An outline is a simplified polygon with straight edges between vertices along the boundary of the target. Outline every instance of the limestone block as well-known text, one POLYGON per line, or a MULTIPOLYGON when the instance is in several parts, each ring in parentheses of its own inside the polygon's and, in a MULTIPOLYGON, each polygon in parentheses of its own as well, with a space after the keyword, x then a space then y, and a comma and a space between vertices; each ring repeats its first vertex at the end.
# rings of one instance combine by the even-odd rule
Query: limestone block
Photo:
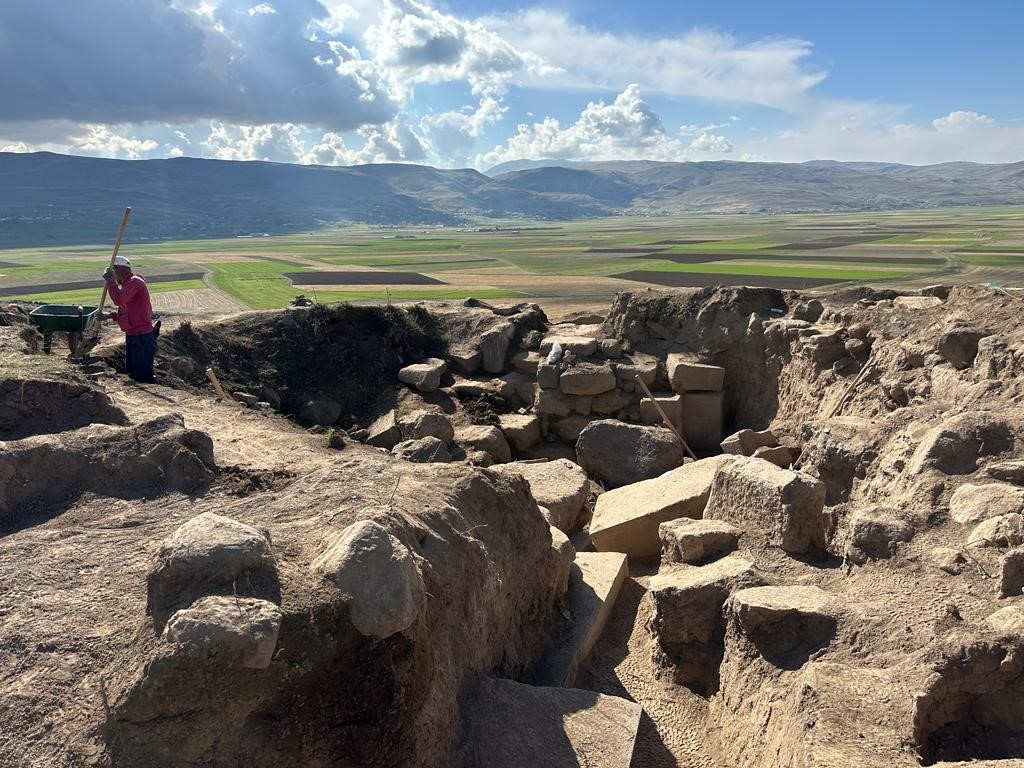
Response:
POLYGON ((544 363, 538 366, 536 374, 537 382, 540 387, 547 389, 558 389, 559 385, 560 371, 558 365, 544 363))
POLYGON ((479 349, 462 349, 450 350, 448 354, 448 359, 451 364, 453 369, 464 375, 471 375, 478 371, 482 362, 482 355, 479 349))
POLYGON ((544 362, 544 357, 536 352, 525 350, 519 350, 513 354, 511 360, 514 370, 524 375, 536 378, 538 366, 544 362))
POLYGON ((491 456, 495 463, 506 463, 511 461, 511 450, 503 434, 499 428, 492 426, 471 425, 458 428, 455 433, 455 442, 468 451, 473 450, 485 452, 491 456))
POLYGON ((716 452, 722 439, 723 427, 723 397, 721 392, 687 392, 683 397, 683 414, 685 438, 692 450, 708 453, 716 452))
POLYGON ((402 440, 402 432, 397 417, 396 411, 393 409, 379 416, 368 428, 369 433, 366 441, 369 445, 390 450, 402 440))
POLYGON ((682 394, 692 391, 721 391, 724 383, 725 369, 719 366, 700 363, 683 353, 670 353, 667 358, 666 365, 670 384, 675 392, 682 394))
POLYGON ((655 405, 655 400, 668 417, 671 423, 678 429, 682 429, 684 420, 683 407, 683 396, 676 394, 651 393, 655 396, 653 401, 647 397, 643 397, 640 402, 640 420, 645 423, 652 424, 663 424, 663 420, 655 405))
POLYGON ((539 350, 541 355, 547 356, 556 342, 560 345, 563 353, 571 352, 580 357, 587 357, 595 354, 597 347, 597 339, 592 337, 563 335, 549 335, 542 340, 539 350))
POLYGON ((777 441, 774 435, 770 430, 758 431, 743 429, 727 437, 721 441, 720 446, 722 451, 729 454, 749 456, 753 455, 758 448, 777 446, 777 441))
POLYGON ((499 417, 499 427, 510 445, 518 452, 526 451, 540 441, 540 421, 536 416, 525 414, 504 414, 499 417))
POLYGON ((312 562, 311 569, 338 587, 347 603, 352 623, 361 634, 385 638, 409 628, 416 619, 425 598, 424 584, 414 558, 407 548, 375 521, 363 520, 351 525, 335 537, 324 552, 312 562))
POLYGON ((837 623, 831 596, 817 586, 763 586, 737 590, 728 600, 726 611, 740 632, 753 642, 762 656, 778 666, 788 669, 796 668, 805 663, 810 653, 827 644, 834 635, 837 623))
POLYGON ((561 419, 553 425, 554 434, 559 439, 563 441, 574 445, 578 439, 580 433, 595 419, 587 416, 574 415, 561 419))
POLYGON ((661 543, 661 563, 666 564, 697 564, 716 559, 736 549, 741 532, 735 527, 723 521, 680 518, 661 523, 658 530, 661 543))
POLYGON ((542 416, 567 417, 573 412, 573 397, 562 394, 558 389, 543 388, 539 386, 535 389, 534 406, 534 412, 538 415, 542 416))
POLYGON ((1017 605, 1009 605, 993 613, 986 618, 986 623, 999 633, 1009 635, 1024 635, 1024 612, 1017 605))
POLYGON ((748 532, 766 535, 772 543, 793 554, 824 551, 827 537, 826 518, 822 513, 825 495, 825 485, 815 478, 802 472, 781 469, 764 460, 746 457, 735 457, 732 462, 722 467, 714 479, 705 514, 707 519, 722 519, 737 525, 748 532))
POLYGON ((683 458, 682 448, 675 436, 667 429, 626 424, 615 420, 600 420, 591 423, 581 433, 576 445, 576 450, 580 465, 608 487, 617 487, 655 477, 682 464, 683 458))
POLYGON ((701 518, 708 500, 713 479, 722 466, 732 461, 732 457, 716 456, 679 467, 662 476, 620 487, 600 495, 597 499, 590 527, 591 540, 596 550, 622 552, 634 557, 654 556, 660 553, 659 524, 679 518, 701 518))
POLYGON ((1024 548, 1016 548, 1006 553, 1001 559, 1001 576, 1000 595, 1004 597, 1021 595, 1024 587, 1024 548))
POLYGON ((893 556, 896 552, 898 543, 910 541, 914 534, 913 528, 905 521, 896 516, 894 512, 881 507, 872 507, 855 512, 849 520, 850 533, 845 552, 846 559, 856 564, 863 564, 872 559, 885 559, 893 556))
POLYGON ((482 357, 482 364, 483 370, 489 373, 502 373, 505 369, 508 350, 515 331, 514 325, 510 324, 501 327, 492 329, 481 334, 479 341, 479 346, 482 357))
POLYGON ((1024 519, 1020 514, 1012 513, 991 518, 977 525, 968 536, 966 542, 967 546, 978 548, 995 547, 1009 548, 1024 545, 1024 519))
POLYGON ((585 363, 571 367, 562 372, 559 381, 559 388, 564 394, 586 396, 598 395, 616 388, 616 375, 608 365, 600 365, 585 363))
MULTIPOLYGON (((599 395, 593 397, 591 404, 591 412, 603 415, 612 415, 617 413, 634 402, 634 398, 627 394, 626 385, 622 385, 622 388, 615 388, 599 395)), ((630 391, 632 391, 632 385, 629 385, 630 391)))
POLYGON ((637 376, 649 387, 654 385, 658 375, 659 361, 656 357, 641 353, 633 353, 615 364, 616 375, 620 382, 627 383, 635 383, 637 376))
POLYGON ((954 521, 963 524, 975 524, 996 516, 1024 511, 1024 489, 1001 483, 977 484, 968 483, 957 488, 950 500, 950 514, 954 521))
POLYGON ((175 612, 167 622, 164 633, 165 640, 175 646, 175 655, 195 660, 214 659, 226 666, 236 665, 254 669, 265 669, 270 665, 276 646, 283 614, 278 606, 266 600, 245 597, 225 596, 208 596, 198 600, 188 608, 175 612))
POLYGON ((589 480, 580 466, 566 459, 557 459, 552 461, 518 461, 494 467, 492 471, 515 475, 524 478, 529 485, 532 494, 537 503, 549 510, 549 522, 567 534, 575 533, 589 493, 589 480))
POLYGON ((399 370, 398 377, 401 382, 413 387, 421 392, 427 393, 435 391, 439 388, 442 376, 448 371, 445 361, 435 358, 430 358, 422 363, 407 366, 399 370))

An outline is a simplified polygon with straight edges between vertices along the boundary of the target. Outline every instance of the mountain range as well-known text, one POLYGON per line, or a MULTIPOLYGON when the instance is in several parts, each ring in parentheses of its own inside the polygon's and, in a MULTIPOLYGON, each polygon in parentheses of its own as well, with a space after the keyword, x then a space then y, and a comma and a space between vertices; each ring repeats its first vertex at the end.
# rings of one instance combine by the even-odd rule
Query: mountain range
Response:
POLYGON ((803 163, 614 161, 610 162, 523 161, 499 166, 485 174, 469 169, 443 169, 411 164, 378 164, 344 167, 308 166, 266 162, 183 158, 131 161, 40 153, 0 153, 0 247, 107 241, 125 205, 133 206, 132 235, 134 240, 192 238, 306 231, 339 223, 362 222, 380 225, 458 223, 480 217, 566 220, 613 215, 666 215, 686 213, 765 213, 832 212, 1024 204, 1024 162, 988 165, 963 162, 924 166, 869 162, 812 161, 803 163))

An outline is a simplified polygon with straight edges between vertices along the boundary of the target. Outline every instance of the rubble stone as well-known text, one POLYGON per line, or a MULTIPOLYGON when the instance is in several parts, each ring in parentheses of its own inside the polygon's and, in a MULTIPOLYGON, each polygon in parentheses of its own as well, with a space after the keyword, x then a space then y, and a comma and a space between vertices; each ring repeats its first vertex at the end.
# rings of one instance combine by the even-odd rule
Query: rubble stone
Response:
POLYGON ((1000 596, 1004 597, 1020 596, 1024 587, 1024 548, 1015 548, 1004 554, 1000 561, 1001 571, 1000 596))
POLYGON ((428 437, 436 438, 446 445, 450 444, 454 439, 454 428, 450 420, 445 414, 434 412, 425 412, 418 415, 407 430, 403 429, 404 435, 409 439, 416 440, 428 437))
POLYGON ((564 394, 586 396, 598 395, 615 388, 616 382, 616 375, 609 366, 584 363, 570 368, 562 372, 559 381, 559 388, 564 394))
POLYGON ((966 545, 974 548, 1000 547, 1004 548, 1021 546, 1024 542, 1024 519, 1020 514, 1012 513, 991 518, 981 523, 973 529, 967 538, 966 545))
POLYGON ((421 392, 427 393, 435 391, 439 388, 442 376, 446 373, 447 369, 445 361, 437 358, 430 358, 422 363, 407 366, 399 370, 398 376, 399 381, 415 388, 421 392))
POLYGON ((987 331, 978 328, 966 327, 956 327, 942 334, 936 347, 937 353, 955 368, 962 369, 970 367, 973 363, 978 351, 978 344, 981 339, 991 334, 987 331))
POLYGON ((278 606, 266 600, 232 596, 207 596, 199 599, 188 608, 175 612, 167 622, 164 633, 165 640, 175 646, 175 654, 196 660, 215 658, 219 663, 229 666, 236 664, 246 668, 264 669, 270 666, 277 642, 283 613, 278 606))
POLYGON ((385 638, 409 628, 416 619, 424 599, 424 584, 415 561, 409 550, 375 521, 363 520, 346 527, 311 565, 311 569, 336 585, 347 603, 352 623, 361 634, 385 638))
POLYGON ((472 450, 483 451, 490 455, 496 464, 511 462, 511 450, 501 430, 493 426, 483 426, 473 425, 457 428, 455 435, 455 442, 464 447, 467 451, 472 450))
POLYGON ((451 455, 445 443, 435 437, 429 436, 422 438, 404 441, 397 444, 393 450, 394 455, 414 463, 445 463, 451 461, 451 455))
POLYGON ((632 425, 613 420, 600 420, 591 423, 581 433, 576 445, 576 450, 581 466, 607 486, 613 488, 652 478, 681 465, 683 460, 683 451, 676 437, 667 429, 632 425))
POLYGON ((896 554, 897 543, 910 541, 914 534, 914 530, 907 522, 896 517, 892 511, 879 507, 873 507, 855 512, 850 519, 850 536, 845 552, 847 560, 856 564, 863 564, 872 559, 886 559, 896 554))
POLYGON ((518 452, 526 451, 540 441, 540 421, 536 416, 519 414, 504 414, 499 417, 499 427, 510 445, 518 452))
POLYGON ((737 455, 752 456, 758 448, 777 446, 777 441, 775 436, 770 430, 758 431, 743 429, 725 438, 720 444, 721 450, 725 453, 737 455))
POLYGON ((959 486, 950 499, 950 515, 955 522, 963 524, 975 524, 990 518, 1006 514, 1024 512, 1024 489, 1000 483, 978 484, 967 484, 959 486))
POLYGON ((589 491, 589 479, 580 466, 566 459, 557 459, 552 461, 519 461, 501 465, 493 470, 525 478, 537 503, 549 510, 549 523, 570 535, 577 530, 589 491))

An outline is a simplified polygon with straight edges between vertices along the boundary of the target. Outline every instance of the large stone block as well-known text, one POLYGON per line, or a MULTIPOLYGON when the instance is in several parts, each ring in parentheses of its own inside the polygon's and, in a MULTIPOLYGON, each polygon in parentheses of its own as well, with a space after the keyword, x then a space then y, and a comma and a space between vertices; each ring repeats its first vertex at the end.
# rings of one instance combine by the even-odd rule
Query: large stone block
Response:
POLYGON ((615 368, 618 379, 624 383, 634 383, 638 377, 649 387, 654 385, 658 375, 659 361, 656 357, 640 353, 634 353, 628 357, 616 363, 615 368))
POLYGON ((504 414, 499 417, 499 427, 509 443, 517 452, 524 452, 540 441, 540 420, 535 416, 527 414, 504 414))
POLYGON ((598 497, 590 527, 591 540, 596 550, 622 552, 634 557, 655 556, 661 549, 658 526, 663 522, 683 517, 700 518, 703 514, 714 478, 721 467, 732 461, 732 457, 718 456, 681 466, 663 476, 628 485, 606 492, 598 497))
POLYGON ((774 435, 770 430, 758 431, 743 429, 725 438, 720 444, 721 450, 725 453, 737 455, 752 456, 760 447, 772 447, 777 445, 777 441, 774 435))
POLYGON ((656 477, 681 465, 683 461, 683 450, 677 438, 668 429, 632 425, 613 420, 600 420, 592 423, 582 431, 576 445, 576 450, 581 466, 607 486, 613 488, 656 477))
POLYGON ((950 500, 950 514, 954 521, 963 524, 975 524, 999 515, 1024 512, 1024 489, 1002 483, 974 484, 967 483, 957 488, 950 500))
POLYGON ((482 366, 484 371, 491 373, 501 373, 505 371, 508 350, 516 328, 512 324, 489 330, 480 335, 479 346, 482 357, 482 366))
POLYGON ((587 357, 595 354, 597 347, 597 339, 592 337, 561 335, 551 335, 544 338, 540 345, 540 354, 544 356, 548 355, 555 343, 559 344, 563 353, 572 352, 580 357, 587 357))
POLYGON ((520 461, 496 466, 491 470, 523 477, 528 482, 531 492, 538 504, 549 510, 551 524, 570 535, 576 530, 588 496, 590 480, 580 466, 566 459, 558 459, 551 461, 520 461))
POLYGON ((683 397, 683 416, 685 437, 692 450, 707 453, 717 452, 721 443, 723 430, 723 397, 721 392, 687 392, 683 397))
POLYGON ((692 391, 721 391, 724 383, 725 369, 719 366, 700 363, 683 353, 670 353, 667 358, 666 364, 669 380, 673 390, 681 394, 692 391))
POLYGON ((440 385, 441 377, 446 373, 447 369, 445 361, 437 358, 430 358, 421 363, 407 366, 399 370, 398 378, 401 382, 413 387, 421 392, 427 393, 436 391, 440 385))
POLYGON ((764 460, 746 457, 735 457, 733 462, 722 467, 714 479, 705 513, 705 518, 725 520, 741 527, 749 533, 763 535, 789 553, 823 552, 827 541, 827 522, 823 512, 825 485, 820 481, 802 472, 782 469, 764 460))
POLYGON ((652 393, 655 400, 644 396, 640 402, 640 421, 649 424, 663 424, 663 419, 657 408, 655 402, 668 417, 672 425, 677 429, 682 430, 684 421, 683 406, 683 397, 678 394, 667 395, 667 394, 652 393))
POLYGON ((616 388, 616 377, 610 366, 584 363, 572 367, 562 372, 559 382, 560 390, 565 394, 571 395, 588 396, 598 395, 616 388))
POLYGON ((480 426, 474 425, 461 427, 455 431, 455 442, 468 451, 472 450, 485 452, 497 463, 506 463, 511 461, 511 450, 501 430, 493 426, 480 426))

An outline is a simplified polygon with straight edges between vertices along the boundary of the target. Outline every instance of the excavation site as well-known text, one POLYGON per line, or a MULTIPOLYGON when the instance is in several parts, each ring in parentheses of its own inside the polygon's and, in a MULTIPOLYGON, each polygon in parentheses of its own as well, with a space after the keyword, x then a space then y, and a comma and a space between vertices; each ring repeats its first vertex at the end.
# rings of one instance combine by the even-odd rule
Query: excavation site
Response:
POLYGON ((1012 768, 1024 760, 1024 294, 999 288, 934 286, 913 291, 857 289, 813 294, 767 288, 717 287, 622 292, 598 312, 546 312, 537 304, 495 299, 370 306, 318 303, 166 323, 159 339, 155 385, 127 379, 123 337, 113 328, 83 357, 69 358, 58 334, 48 356, 16 304, 0 313, 0 764, 16 768, 899 768, 921 766, 1012 768))

